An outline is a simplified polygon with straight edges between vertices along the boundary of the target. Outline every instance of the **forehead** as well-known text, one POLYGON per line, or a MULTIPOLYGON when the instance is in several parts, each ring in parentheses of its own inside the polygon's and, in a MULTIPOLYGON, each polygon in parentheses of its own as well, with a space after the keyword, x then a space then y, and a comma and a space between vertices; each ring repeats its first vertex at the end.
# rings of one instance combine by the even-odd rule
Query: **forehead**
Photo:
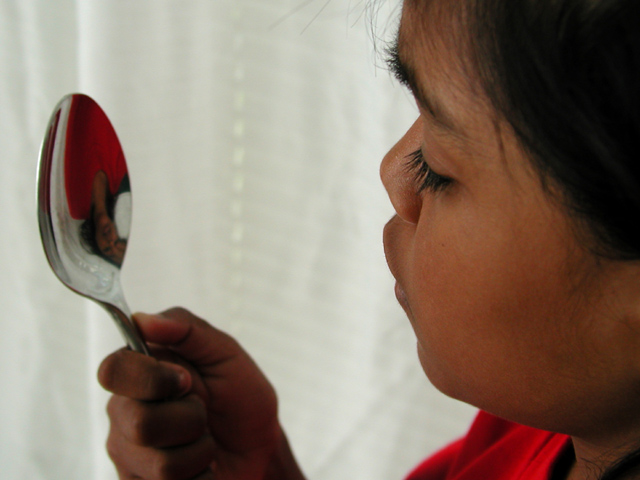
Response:
POLYGON ((465 164, 501 169, 515 161, 520 164, 521 152, 511 127, 495 108, 484 90, 471 58, 469 36, 465 30, 465 0, 450 0, 405 0, 403 8, 397 42, 398 56, 412 73, 416 87, 429 102, 438 108, 421 109, 425 129, 435 134, 460 155, 465 164), (429 111, 444 112, 456 128, 444 131, 438 127, 429 111), (506 155, 505 144, 511 145, 510 155, 506 155))
MULTIPOLYGON (((473 82, 476 77, 467 66, 466 40, 461 30, 459 8, 450 6, 456 2, 448 2, 407 0, 404 4, 397 41, 397 57, 412 79, 412 89, 419 103, 429 113, 443 113, 442 118, 450 119, 449 125, 463 126, 474 123, 470 117, 491 113, 478 82, 473 82)), ((467 129, 453 128, 458 131, 467 129)))
POLYGON ((462 73, 465 69, 466 59, 470 53, 466 47, 468 43, 468 33, 464 28, 464 9, 461 1, 413 0, 404 0, 398 38, 399 48, 406 51, 407 55, 418 56, 422 63, 427 63, 430 69, 438 67, 446 69, 454 69, 462 73))

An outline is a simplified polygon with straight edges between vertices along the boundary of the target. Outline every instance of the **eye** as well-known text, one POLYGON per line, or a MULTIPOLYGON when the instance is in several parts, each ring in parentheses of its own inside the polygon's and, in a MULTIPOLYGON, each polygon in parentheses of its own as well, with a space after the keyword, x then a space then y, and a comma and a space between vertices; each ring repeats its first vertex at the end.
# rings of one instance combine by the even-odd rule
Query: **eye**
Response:
POLYGON ((425 160, 422 149, 419 149, 407 156, 407 170, 414 178, 417 192, 429 191, 434 193, 442 190, 449 186, 454 180, 438 174, 434 172, 425 160))

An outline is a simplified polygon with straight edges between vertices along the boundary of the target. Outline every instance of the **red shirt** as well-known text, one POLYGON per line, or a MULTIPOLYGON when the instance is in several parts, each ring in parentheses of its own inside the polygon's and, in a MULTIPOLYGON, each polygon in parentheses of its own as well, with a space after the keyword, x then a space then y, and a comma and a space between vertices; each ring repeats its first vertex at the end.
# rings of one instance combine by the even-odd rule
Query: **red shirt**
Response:
POLYGON ((113 196, 118 190, 121 182, 127 173, 127 168, 120 143, 105 113, 94 103, 81 96, 73 100, 69 114, 65 154, 65 184, 68 204, 71 216, 76 219, 85 219, 89 217, 91 206, 93 181, 96 174, 100 171, 104 171, 109 181, 109 190, 113 196))
POLYGON ((572 444, 569 436, 535 429, 510 422, 481 411, 466 436, 450 445, 423 462, 405 480, 517 480, 549 480, 558 461, 572 444))

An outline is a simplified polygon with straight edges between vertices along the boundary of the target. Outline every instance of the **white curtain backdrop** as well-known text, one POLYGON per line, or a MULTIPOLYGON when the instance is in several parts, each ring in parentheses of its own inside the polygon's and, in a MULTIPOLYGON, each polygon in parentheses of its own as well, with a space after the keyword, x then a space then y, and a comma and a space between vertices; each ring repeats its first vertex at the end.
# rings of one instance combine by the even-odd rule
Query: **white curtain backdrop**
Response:
MULTIPOLYGON (((123 273, 125 293, 132 310, 153 312, 180 304, 239 338, 275 384, 281 403, 281 419, 304 471, 311 480, 399 480, 417 461, 465 430, 474 410, 442 396, 429 385, 418 364, 412 330, 395 300, 381 245, 381 228, 393 212, 378 177, 379 160, 412 122, 416 112, 409 95, 394 85, 376 53, 364 0, 0 0, 0 307, 0 479, 115 480, 116 474, 105 452, 107 395, 98 386, 95 373, 102 357, 124 344, 110 318, 99 307, 67 290, 52 274, 41 248, 35 212, 35 176, 39 147, 51 110, 62 95, 73 92, 89 93, 105 109, 117 130, 128 161, 133 195, 133 225, 123 273)), ((392 30, 398 10, 388 2, 379 2, 378 35, 392 30)))

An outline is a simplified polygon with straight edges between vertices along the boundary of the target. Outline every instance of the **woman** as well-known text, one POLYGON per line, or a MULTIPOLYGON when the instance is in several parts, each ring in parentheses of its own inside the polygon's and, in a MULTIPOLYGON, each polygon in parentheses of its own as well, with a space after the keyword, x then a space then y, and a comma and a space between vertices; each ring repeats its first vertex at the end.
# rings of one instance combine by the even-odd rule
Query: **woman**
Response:
MULTIPOLYGON (((468 434, 410 473, 410 479, 510 478, 555 479, 635 478, 640 438, 640 236, 633 222, 640 217, 640 164, 635 157, 640 136, 640 6, 635 0, 464 0, 405 0, 397 43, 390 49, 390 64, 400 81, 412 89, 421 116, 383 160, 380 174, 396 212, 383 233, 388 264, 397 281, 396 294, 416 333, 420 361, 429 380, 444 393, 482 409, 468 434)), ((158 316, 137 315, 140 329, 149 342, 157 345, 156 360, 123 350, 105 359, 98 375, 103 386, 115 394, 108 405, 111 421, 109 452, 122 478, 303 479, 277 419, 275 393, 257 367, 234 340, 183 310, 175 309, 158 316)))

